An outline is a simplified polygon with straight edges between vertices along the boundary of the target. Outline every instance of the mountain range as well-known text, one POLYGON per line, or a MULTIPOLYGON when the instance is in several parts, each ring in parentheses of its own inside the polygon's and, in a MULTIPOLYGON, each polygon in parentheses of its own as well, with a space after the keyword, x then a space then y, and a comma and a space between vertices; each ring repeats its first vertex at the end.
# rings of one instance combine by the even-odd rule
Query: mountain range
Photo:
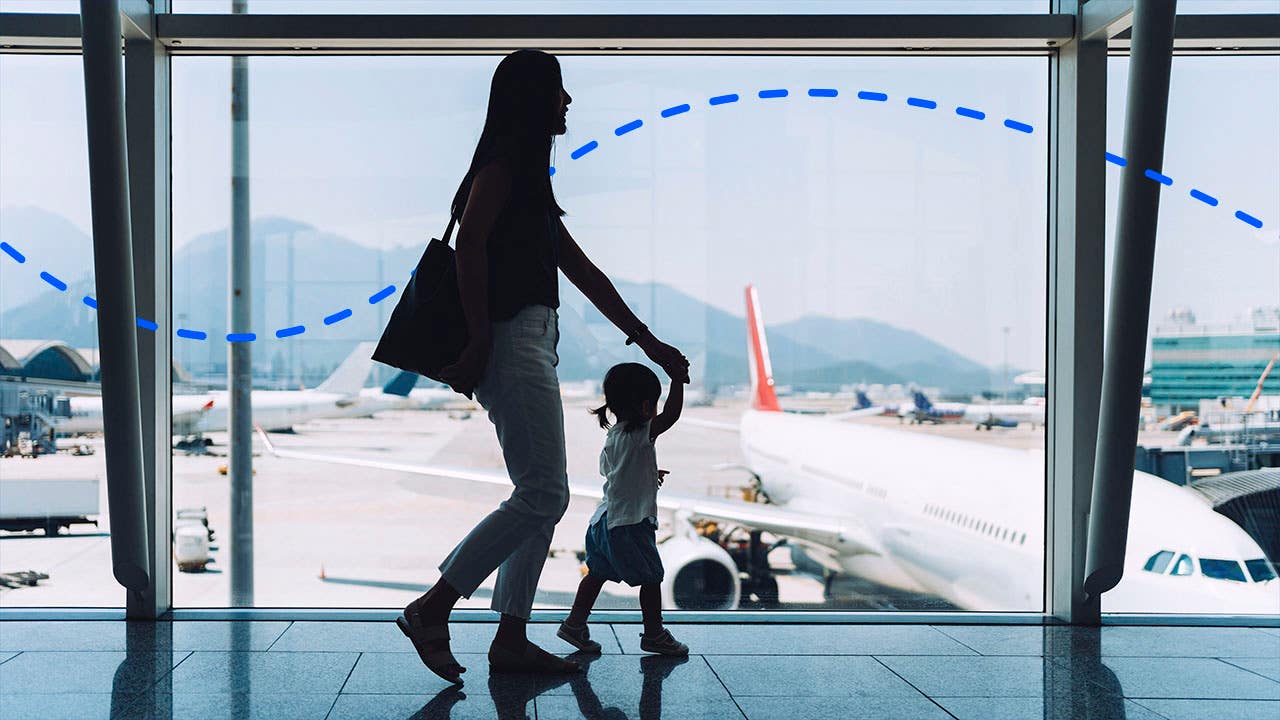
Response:
MULTIPOLYGON (((411 245, 380 251, 291 219, 265 216, 252 222, 252 325, 262 339, 254 346, 255 373, 313 385, 339 363, 357 341, 377 337, 399 295, 372 306, 366 299, 388 283, 400 286, 422 250, 411 245), (299 324, 307 326, 305 335, 276 341, 273 330, 299 324), (348 306, 352 316, 328 327, 321 319, 348 306)), ((941 388, 950 395, 980 392, 999 382, 998 373, 918 333, 865 318, 839 318, 811 315, 767 327, 774 372, 780 384, 804 390, 833 390, 842 385, 911 383, 941 388)), ((23 266, 0 257, 0 337, 21 338, 53 337, 77 347, 96 347, 96 322, 79 298, 93 294, 91 239, 65 218, 37 208, 13 207, 0 210, 0 236, 30 258, 23 266), (48 263, 62 263, 51 270, 68 284, 67 292, 57 292, 38 277, 48 263)), ((694 362, 696 379, 709 389, 747 383, 745 320, 668 285, 614 281, 622 296, 661 338, 680 348, 694 362)), ((172 263, 175 326, 206 331, 212 339, 226 334, 228 242, 226 229, 198 236, 177 250, 172 263)), ((600 379, 611 364, 640 357, 637 350, 623 346, 621 335, 568 282, 561 282, 560 377, 566 381, 600 379)), ((192 373, 214 375, 225 371, 225 343, 174 338, 174 357, 192 373)))

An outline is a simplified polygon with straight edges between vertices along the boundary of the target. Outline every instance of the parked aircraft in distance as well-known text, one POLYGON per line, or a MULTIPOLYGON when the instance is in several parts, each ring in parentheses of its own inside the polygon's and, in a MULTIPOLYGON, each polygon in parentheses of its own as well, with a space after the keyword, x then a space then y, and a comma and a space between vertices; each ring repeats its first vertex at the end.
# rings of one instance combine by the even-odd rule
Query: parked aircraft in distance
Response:
MULTIPOLYGON (((763 532, 784 539, 821 565, 903 591, 937 597, 964 610, 1037 612, 1043 610, 1045 485, 1043 450, 1028 451, 821 416, 784 413, 776 394, 756 291, 747 287, 747 318, 752 401, 738 425, 745 466, 755 474, 757 503, 658 493, 659 509, 670 513, 673 535, 658 546, 667 572, 662 585, 664 606, 685 609, 732 609, 741 605, 777 603, 777 584, 768 565, 763 532)), ((1116 612, 1274 614, 1280 611, 1280 586, 1258 543, 1196 492, 1142 472, 1135 472, 1124 579, 1102 599, 1107 610, 1116 612)), ((340 457, 277 448, 263 432, 268 449, 278 456, 449 478, 508 487, 511 481, 500 471, 340 457)), ((601 498, 600 480, 570 479, 571 493, 588 500, 601 498)))

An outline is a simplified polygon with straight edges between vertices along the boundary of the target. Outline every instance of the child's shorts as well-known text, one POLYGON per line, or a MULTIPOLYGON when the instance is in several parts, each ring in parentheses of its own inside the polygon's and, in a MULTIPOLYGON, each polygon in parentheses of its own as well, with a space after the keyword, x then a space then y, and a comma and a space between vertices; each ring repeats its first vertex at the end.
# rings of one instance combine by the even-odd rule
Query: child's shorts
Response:
POLYGON ((585 541, 586 561, 590 574, 607 581, 624 582, 633 587, 661 582, 664 575, 662 563, 656 545, 656 524, 651 518, 636 524, 608 528, 606 512, 588 528, 585 541))

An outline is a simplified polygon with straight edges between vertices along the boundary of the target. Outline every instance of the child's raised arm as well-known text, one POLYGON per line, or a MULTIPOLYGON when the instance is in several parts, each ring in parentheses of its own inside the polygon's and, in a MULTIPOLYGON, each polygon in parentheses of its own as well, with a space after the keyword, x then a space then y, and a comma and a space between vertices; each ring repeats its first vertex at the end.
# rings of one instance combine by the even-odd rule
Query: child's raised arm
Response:
POLYGON ((683 403, 683 381, 676 379, 671 379, 667 398, 662 411, 650 424, 650 431, 651 441, 655 440, 660 435, 670 429, 677 421, 681 414, 683 403))

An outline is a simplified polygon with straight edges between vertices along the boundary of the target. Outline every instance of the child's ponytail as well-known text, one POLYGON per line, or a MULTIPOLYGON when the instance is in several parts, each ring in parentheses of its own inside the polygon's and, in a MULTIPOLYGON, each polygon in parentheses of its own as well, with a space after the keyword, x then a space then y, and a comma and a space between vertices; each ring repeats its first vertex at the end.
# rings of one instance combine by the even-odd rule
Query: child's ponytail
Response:
POLYGON ((612 426, 607 417, 608 404, 605 404, 593 410, 590 410, 589 413, 597 416, 598 421, 602 429, 607 430, 612 426))

